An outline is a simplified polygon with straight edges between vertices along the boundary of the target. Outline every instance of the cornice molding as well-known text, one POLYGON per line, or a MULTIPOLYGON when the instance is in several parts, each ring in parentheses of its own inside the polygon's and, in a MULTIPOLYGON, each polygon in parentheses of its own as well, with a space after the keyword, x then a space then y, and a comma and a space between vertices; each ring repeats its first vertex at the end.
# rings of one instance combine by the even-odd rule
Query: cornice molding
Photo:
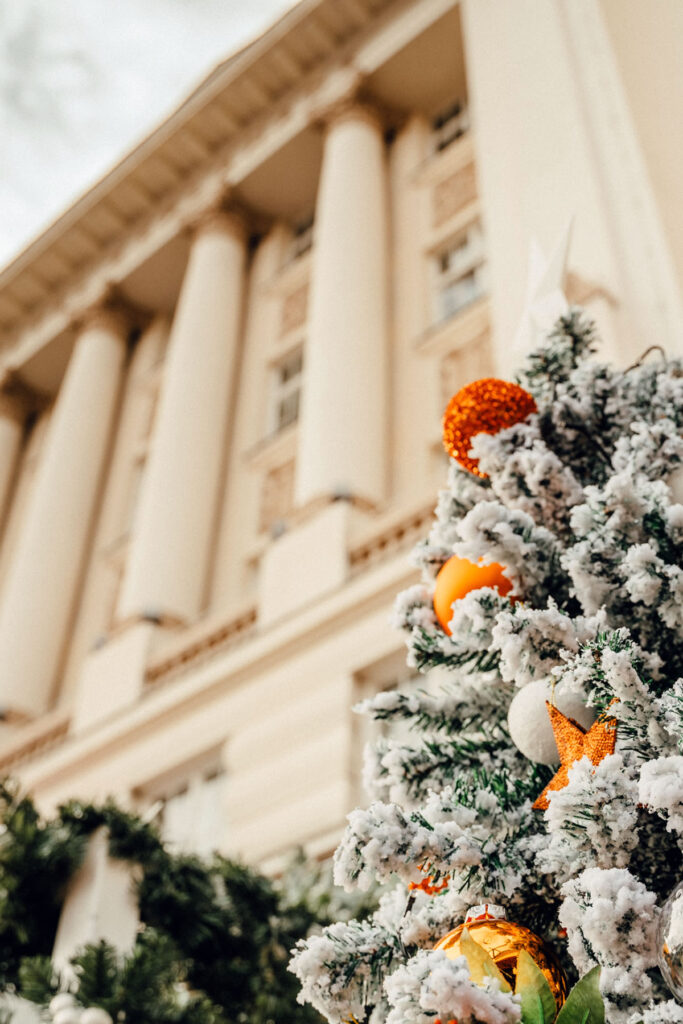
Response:
MULTIPOLYGON (((402 11, 417 0, 303 0, 260 38, 223 64, 156 130, 0 273, 0 348, 4 349, 6 364, 17 369, 59 334, 69 330, 84 308, 100 301, 107 282, 121 282, 138 266, 183 231, 194 229, 207 210, 220 200, 228 183, 238 187, 254 168, 297 133, 344 89, 344 79, 356 81, 373 70, 363 50, 375 30, 387 24, 393 10, 402 11), (363 75, 353 64, 356 52, 362 55, 363 75), (265 128, 278 124, 271 134, 265 128)), ((426 5, 422 20, 437 15, 457 0, 420 0, 426 5)), ((248 224, 257 234, 268 225, 268 219, 249 209, 248 224)))
MULTIPOLYGON (((142 172, 148 161, 164 162, 169 176, 180 182, 237 136, 241 137, 261 115, 269 113, 280 100, 291 94, 324 64, 337 57, 353 37, 361 33, 396 0, 355 0, 348 4, 339 0, 303 0, 255 40, 220 64, 157 128, 0 272, 0 295, 18 273, 37 262, 45 251, 71 229, 80 228, 87 216, 107 202, 108 197, 123 184, 126 192, 126 205, 138 208, 156 206, 159 196, 146 186, 142 172), (335 23, 335 30, 329 29, 330 20, 335 23)), ((117 196, 117 207, 107 205, 107 217, 124 229, 130 222, 129 212, 120 209, 121 197, 117 196)), ((45 290, 50 291, 54 284, 45 280, 45 290)), ((92 245, 98 246, 98 237, 91 236, 92 245)))

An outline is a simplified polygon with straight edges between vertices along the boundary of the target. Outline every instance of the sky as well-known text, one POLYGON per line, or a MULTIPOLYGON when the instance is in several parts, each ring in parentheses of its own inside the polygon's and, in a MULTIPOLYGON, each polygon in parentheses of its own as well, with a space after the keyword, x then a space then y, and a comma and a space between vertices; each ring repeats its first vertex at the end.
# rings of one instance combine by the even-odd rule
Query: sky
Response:
POLYGON ((5 264, 164 117, 218 62, 263 30, 294 3, 290 0, 0 0, 0 266, 5 264))

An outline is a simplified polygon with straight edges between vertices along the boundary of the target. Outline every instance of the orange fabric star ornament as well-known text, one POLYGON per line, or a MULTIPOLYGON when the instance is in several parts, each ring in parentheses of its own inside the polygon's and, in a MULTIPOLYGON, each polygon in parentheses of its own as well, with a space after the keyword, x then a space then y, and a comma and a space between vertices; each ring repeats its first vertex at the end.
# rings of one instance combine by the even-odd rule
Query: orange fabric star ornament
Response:
POLYGON ((598 719, 587 732, 574 720, 565 716, 554 706, 547 702, 546 703, 561 762, 559 770, 534 803, 533 809, 544 810, 549 806, 548 793, 562 789, 568 784, 568 772, 575 762, 586 755, 595 767, 607 756, 614 753, 617 733, 617 724, 615 719, 598 719))

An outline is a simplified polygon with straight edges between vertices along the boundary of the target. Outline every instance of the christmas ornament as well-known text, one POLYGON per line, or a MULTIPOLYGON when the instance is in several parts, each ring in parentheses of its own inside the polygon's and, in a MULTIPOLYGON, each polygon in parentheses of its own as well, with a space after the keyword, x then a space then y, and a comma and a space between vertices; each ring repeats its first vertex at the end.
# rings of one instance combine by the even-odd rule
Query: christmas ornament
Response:
POLYGON ((419 865, 418 869, 424 876, 418 882, 412 881, 407 885, 410 892, 421 891, 430 896, 437 895, 444 891, 448 888, 449 880, 448 876, 438 878, 430 874, 431 866, 428 862, 419 865))
POLYGON ((53 1024, 80 1024, 82 1009, 75 1005, 67 1007, 63 1007, 52 1015, 52 1020, 53 1024))
POLYGON ((413 882, 409 883, 409 890, 412 892, 417 890, 425 892, 429 896, 437 895, 444 891, 448 886, 448 878, 441 879, 438 883, 434 881, 433 877, 428 875, 418 883, 413 882))
POLYGON ((88 1007, 81 1013, 80 1024, 113 1024, 112 1017, 103 1008, 97 1007, 88 1007))
POLYGON ((467 470, 481 477, 487 476, 478 467, 478 460, 470 457, 469 453, 473 437, 480 433, 495 434, 504 429, 521 422, 537 409, 534 398, 517 384, 493 378, 485 378, 466 385, 452 397, 445 411, 443 421, 443 441, 446 451, 467 470))
POLYGON ((53 1016, 61 1010, 64 1009, 69 1009, 76 1005, 76 1000, 74 995, 69 992, 58 992, 52 999, 49 1004, 49 1013, 53 1016))
POLYGON ((561 761, 546 703, 551 703, 565 715, 587 730, 595 720, 596 714, 594 709, 584 705, 580 698, 574 694, 565 692, 554 693, 551 681, 542 679, 529 683, 518 690, 510 705, 508 713, 508 724, 511 738, 517 747, 529 760, 546 765, 556 764, 561 761))
POLYGON ((679 882, 662 906, 657 932, 657 959, 659 968, 665 981, 672 993, 679 1002, 683 1003, 683 882, 679 882))
POLYGON ((575 762, 586 755, 595 767, 607 756, 614 753, 616 741, 616 721, 612 719, 598 719, 587 731, 578 723, 565 715, 557 708, 547 703, 547 709, 560 756, 561 766, 559 770, 534 803, 533 808, 537 810, 545 810, 548 806, 548 793, 562 789, 568 784, 568 772, 575 762))
POLYGON ((504 574, 504 567, 497 563, 478 565, 466 559, 453 556, 444 563, 437 576, 433 601, 436 616, 445 633, 452 635, 449 625, 452 615, 452 604, 472 591, 487 587, 497 588, 501 596, 505 596, 512 590, 512 583, 504 574))
POLYGON ((565 1001, 568 989, 566 977, 554 953, 542 939, 526 928, 505 920, 504 909, 491 903, 470 908, 464 922, 450 932, 435 946, 435 950, 443 950, 449 959, 455 959, 464 954, 461 949, 461 943, 469 937, 487 953, 511 988, 515 989, 519 954, 526 951, 545 977, 558 1007, 565 1001))

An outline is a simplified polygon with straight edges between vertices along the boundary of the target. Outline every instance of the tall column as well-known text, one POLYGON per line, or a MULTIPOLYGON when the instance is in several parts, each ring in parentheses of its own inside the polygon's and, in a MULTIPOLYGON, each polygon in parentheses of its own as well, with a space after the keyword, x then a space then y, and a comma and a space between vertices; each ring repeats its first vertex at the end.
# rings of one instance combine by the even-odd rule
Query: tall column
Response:
POLYGON ((118 607, 119 619, 149 616, 185 621, 196 616, 202 607, 213 540, 241 324, 246 257, 247 234, 242 219, 232 212, 216 211, 196 229, 171 333, 151 448, 143 479, 132 543, 118 607))
POLYGON ((377 503, 384 497, 386 480, 388 303, 387 177, 382 126, 374 112, 364 105, 352 104, 333 115, 327 127, 316 212, 315 240, 308 333, 304 359, 304 382, 297 463, 296 494, 300 504, 323 495, 343 492, 377 503))
POLYGON ((0 602, 0 709, 34 716, 48 708, 78 591, 112 431, 122 377, 129 326, 121 314, 104 308, 91 315, 81 328, 57 400, 33 486, 26 514, 0 602))
POLYGON ((18 458, 23 436, 27 410, 20 397, 8 390, 0 393, 0 531, 4 530, 12 488, 15 480, 18 458))

